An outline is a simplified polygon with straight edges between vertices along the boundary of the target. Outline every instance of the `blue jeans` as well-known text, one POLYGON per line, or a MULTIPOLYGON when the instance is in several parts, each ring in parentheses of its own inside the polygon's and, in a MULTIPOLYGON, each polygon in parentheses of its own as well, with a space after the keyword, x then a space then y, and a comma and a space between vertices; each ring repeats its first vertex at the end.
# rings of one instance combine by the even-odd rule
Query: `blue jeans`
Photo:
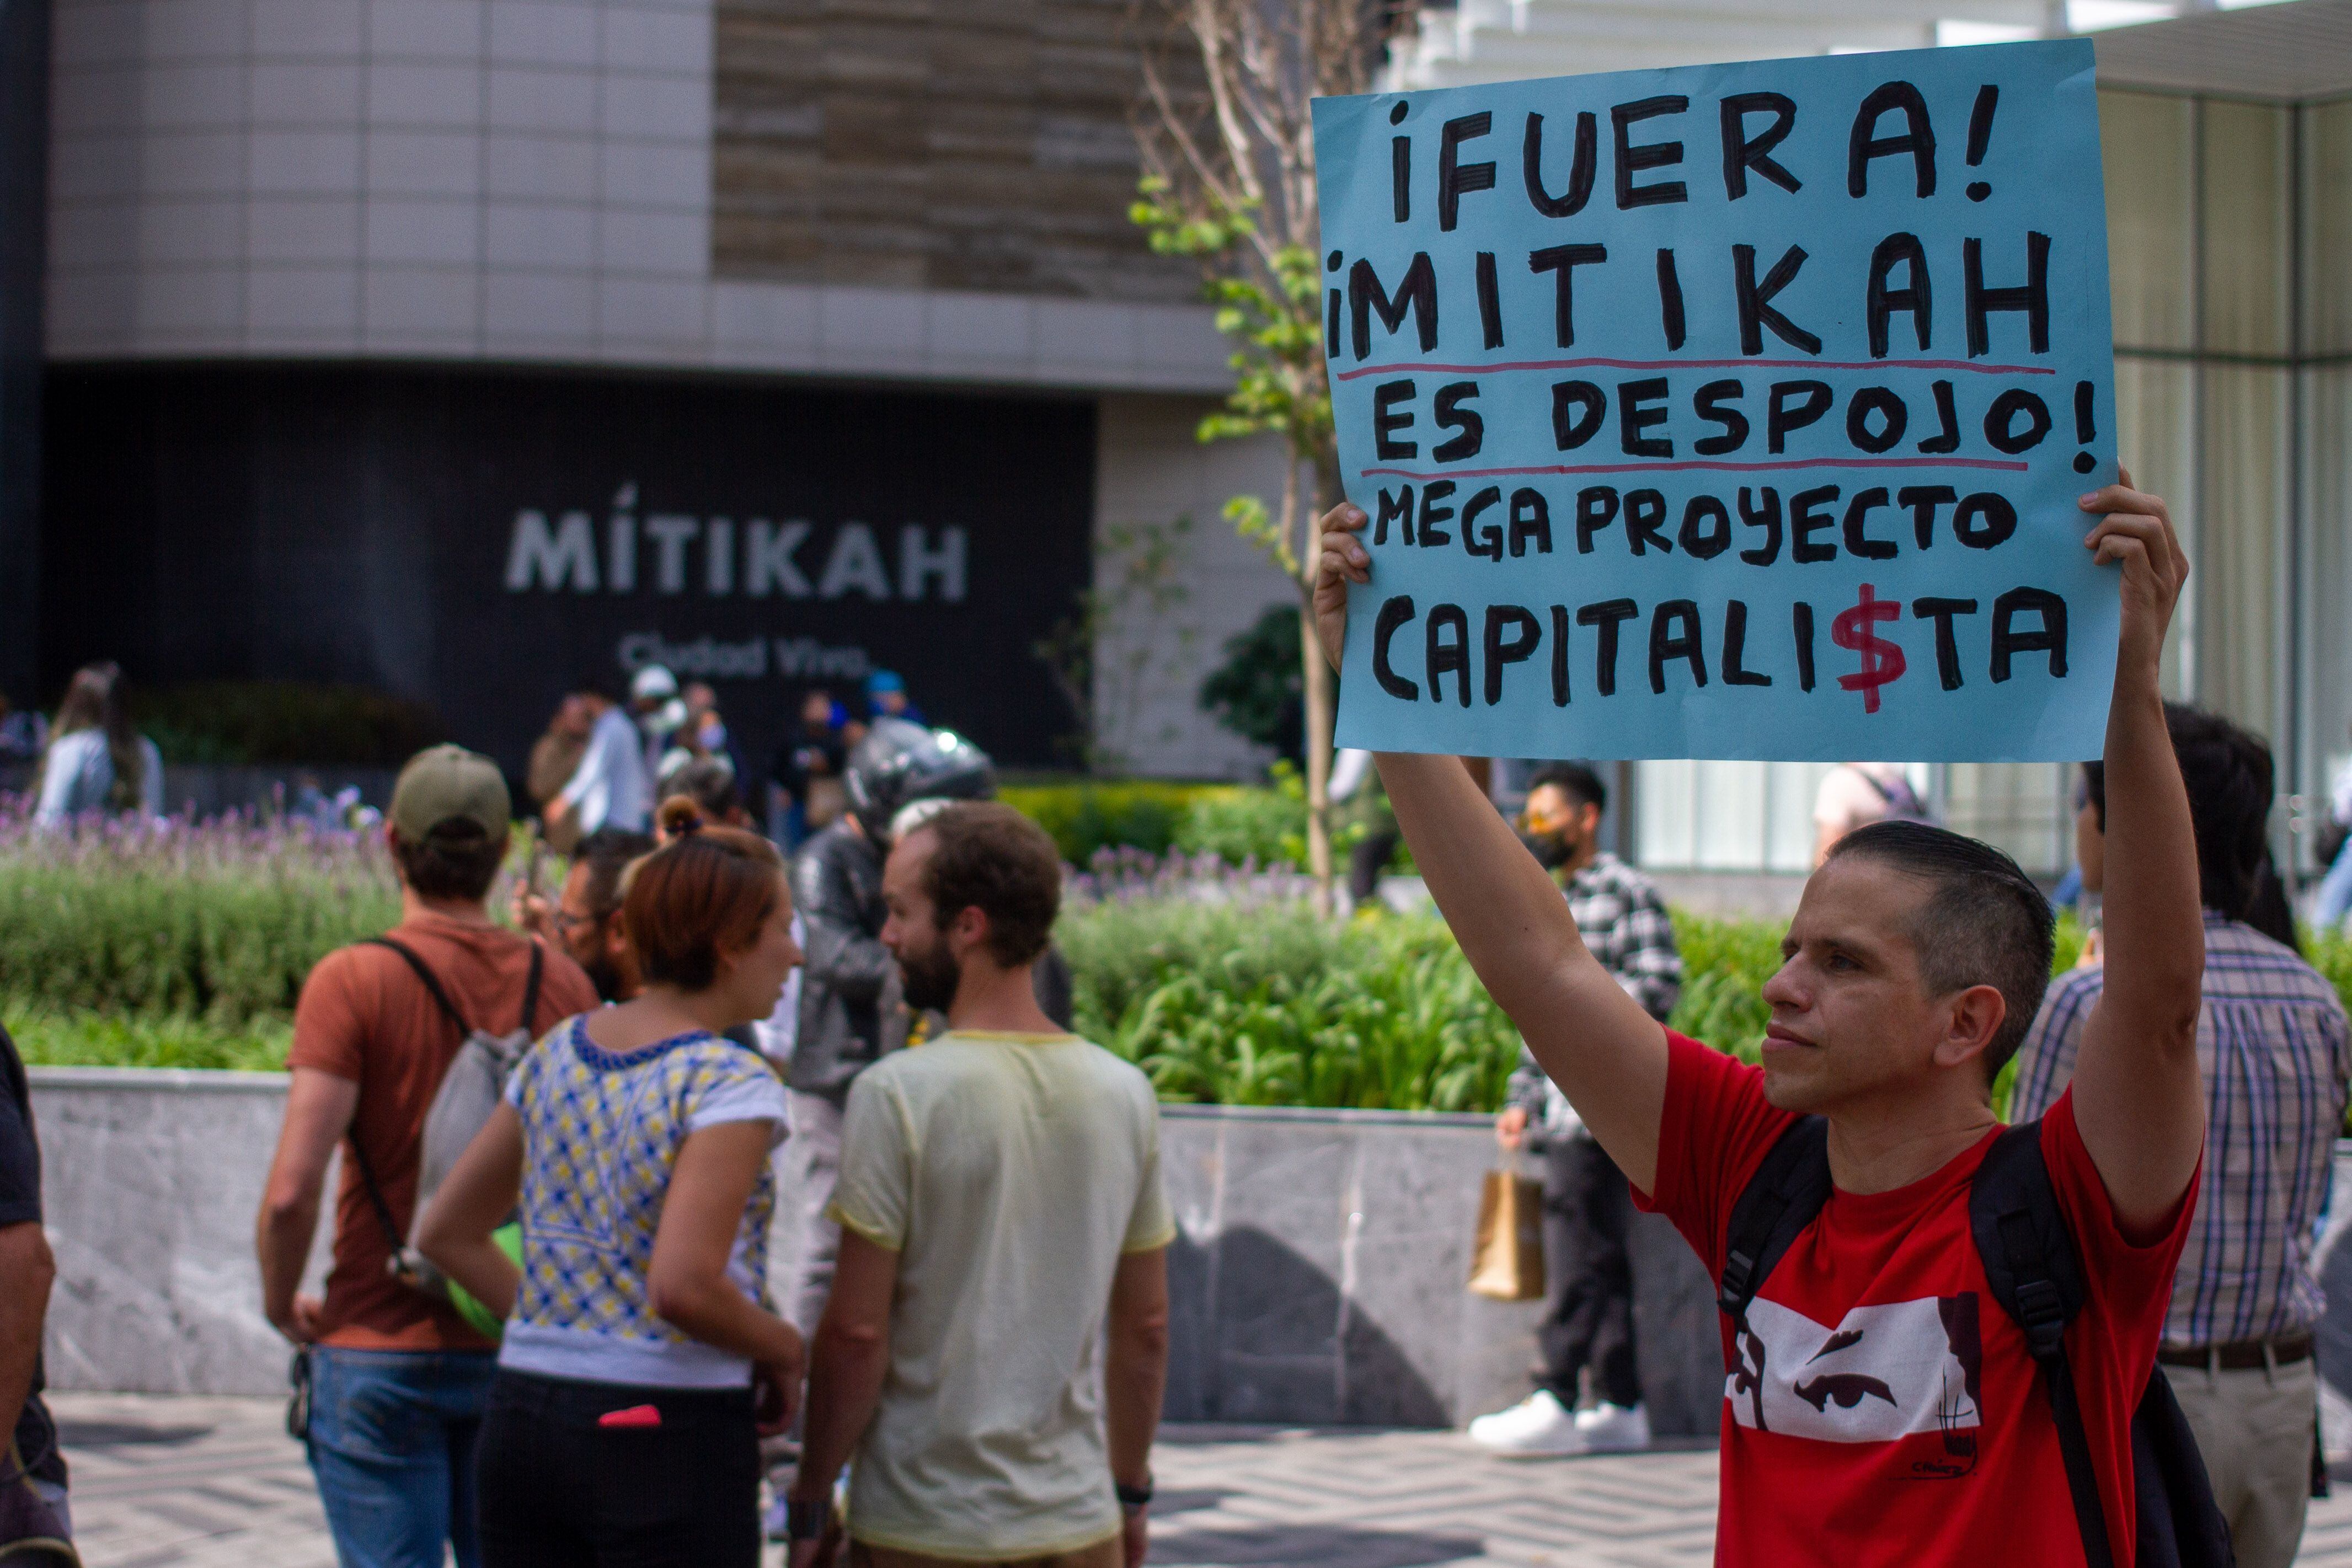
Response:
POLYGON ((2319 931, 2331 931, 2342 925, 2347 913, 2352 913, 2352 849, 2346 849, 2326 871, 2318 887, 2313 915, 2313 926, 2319 931))
POLYGON ((319 1346, 313 1352, 311 1413, 308 1453, 342 1568, 443 1568, 446 1547, 454 1549, 457 1568, 477 1568, 479 1560, 474 1478, 475 1448, 497 1360, 494 1352, 373 1352, 319 1346))

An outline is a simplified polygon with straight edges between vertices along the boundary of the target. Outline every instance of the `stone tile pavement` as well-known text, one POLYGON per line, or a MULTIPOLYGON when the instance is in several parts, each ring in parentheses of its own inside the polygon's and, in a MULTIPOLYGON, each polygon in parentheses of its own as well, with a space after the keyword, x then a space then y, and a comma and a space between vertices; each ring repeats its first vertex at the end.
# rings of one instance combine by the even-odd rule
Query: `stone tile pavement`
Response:
MULTIPOLYGON (((1156 1459, 1160 1492, 1151 1557, 1156 1568, 1433 1568, 1465 1563, 1570 1568, 1682 1568, 1708 1562, 1714 1529, 1716 1459, 1711 1449, 1529 1464, 1499 1463, 1475 1453, 1458 1434, 1415 1431, 1287 1431, 1179 1426, 1165 1430, 1156 1459)), ((332 1568, 332 1554, 300 1450, 282 1435, 273 1401, 61 1394, 53 1398, 74 1470, 74 1506, 81 1547, 91 1568, 332 1568)), ((2315 1506, 2300 1563, 2317 1568, 2352 1568, 2352 1484, 2315 1506)))

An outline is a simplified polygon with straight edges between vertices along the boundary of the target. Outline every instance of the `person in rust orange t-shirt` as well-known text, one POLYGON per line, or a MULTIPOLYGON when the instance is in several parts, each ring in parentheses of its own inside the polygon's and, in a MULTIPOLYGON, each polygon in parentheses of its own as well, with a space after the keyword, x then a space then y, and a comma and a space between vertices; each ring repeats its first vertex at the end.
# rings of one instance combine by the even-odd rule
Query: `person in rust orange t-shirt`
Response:
MULTIPOLYGON (((495 1361, 495 1346, 449 1308, 394 1279, 386 1269, 394 1246, 348 1146, 362 1153, 394 1226, 404 1238, 415 1209, 425 1115, 464 1038, 399 951, 365 942, 331 952, 312 969, 297 1007, 287 1111, 257 1228, 266 1316, 291 1341, 310 1348, 312 1385, 308 1451, 341 1562, 376 1568, 439 1568, 446 1542, 462 1568, 478 1562, 472 1490, 473 1447, 495 1361), (333 1259, 322 1299, 299 1293, 331 1158, 345 1147, 334 1218, 333 1259)), ((564 953, 541 946, 541 982, 533 1018, 521 1019, 535 943, 493 923, 486 902, 507 848, 509 800, 502 778, 488 758, 446 745, 413 758, 396 783, 386 834, 402 890, 403 919, 389 936, 425 963, 467 1026, 501 1033, 524 1026, 536 1037, 599 1002, 586 974, 564 953)))

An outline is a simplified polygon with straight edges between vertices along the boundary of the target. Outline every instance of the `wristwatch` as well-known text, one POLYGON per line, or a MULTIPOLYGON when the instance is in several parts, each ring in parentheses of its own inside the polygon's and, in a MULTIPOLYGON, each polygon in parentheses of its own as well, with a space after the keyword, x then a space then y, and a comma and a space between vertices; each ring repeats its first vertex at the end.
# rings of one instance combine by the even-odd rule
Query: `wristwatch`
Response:
POLYGON ((1114 1488, 1116 1496, 1122 1508, 1130 1512, 1139 1511, 1147 1507, 1152 1500, 1154 1493, 1154 1485, 1149 1479, 1141 1486, 1130 1486, 1115 1479, 1114 1488))
POLYGON ((821 1539, 832 1520, 832 1500, 829 1497, 822 1500, 807 1500, 788 1498, 786 1504, 786 1534, 791 1542, 813 1542, 821 1539))

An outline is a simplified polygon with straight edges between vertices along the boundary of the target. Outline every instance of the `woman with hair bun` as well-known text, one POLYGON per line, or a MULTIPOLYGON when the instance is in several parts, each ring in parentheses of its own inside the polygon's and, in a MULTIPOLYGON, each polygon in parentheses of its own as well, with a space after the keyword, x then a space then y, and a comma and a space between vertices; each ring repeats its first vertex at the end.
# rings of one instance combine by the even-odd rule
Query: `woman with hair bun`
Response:
POLYGON ((522 1058, 498 1112, 467 1151, 425 1216, 418 1245, 450 1278, 509 1319, 478 1452, 480 1538, 485 1568, 614 1561, 755 1568, 760 1552, 757 1437, 783 1430, 799 1391, 804 1354, 800 1335, 765 1303, 765 1240, 775 1198, 768 1155, 783 1134, 784 1098, 772 1068, 725 1032, 770 1014, 799 956, 783 864, 773 845, 749 831, 709 825, 690 800, 671 799, 659 812, 666 844, 628 870, 621 919, 645 985, 635 999, 568 1019, 522 1058), (520 1272, 490 1237, 519 1207, 524 1239, 520 1272))

